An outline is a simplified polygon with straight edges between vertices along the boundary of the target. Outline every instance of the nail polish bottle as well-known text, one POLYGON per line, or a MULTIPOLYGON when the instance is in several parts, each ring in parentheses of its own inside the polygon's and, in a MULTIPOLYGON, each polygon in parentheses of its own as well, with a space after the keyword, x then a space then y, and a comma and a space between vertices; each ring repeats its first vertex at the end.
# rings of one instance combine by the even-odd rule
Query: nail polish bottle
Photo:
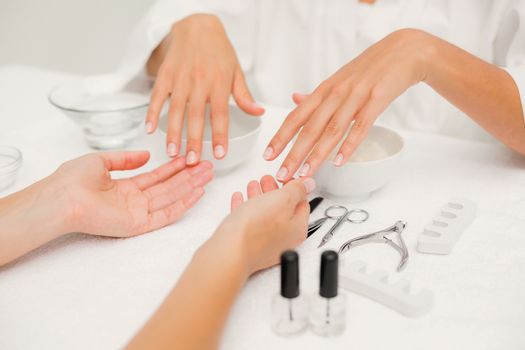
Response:
POLYGON ((275 333, 283 336, 287 336, 299 333, 307 328, 308 320, 308 309, 306 297, 300 295, 299 282, 299 259, 298 254, 294 251, 289 250, 282 253, 281 258, 281 284, 280 293, 273 298, 272 311, 273 316, 272 323, 272 328, 275 333))
POLYGON ((312 301, 309 318, 312 331, 317 334, 323 336, 334 336, 340 334, 344 331, 346 319, 346 300, 345 295, 338 295, 338 254, 334 251, 329 250, 324 252, 321 257, 320 280, 320 288, 319 293, 312 301))

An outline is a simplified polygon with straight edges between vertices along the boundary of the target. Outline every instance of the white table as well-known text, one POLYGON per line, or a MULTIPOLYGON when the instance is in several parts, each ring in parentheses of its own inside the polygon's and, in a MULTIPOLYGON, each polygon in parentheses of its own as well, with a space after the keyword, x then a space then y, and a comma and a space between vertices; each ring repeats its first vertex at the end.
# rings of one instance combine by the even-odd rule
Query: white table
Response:
MULTIPOLYGON (((270 299, 278 291, 278 270, 274 268, 256 275, 249 282, 234 307, 223 337, 222 349, 319 349, 327 347, 337 349, 517 349, 525 346, 525 160, 500 146, 460 140, 429 134, 402 132, 406 139, 406 150, 401 168, 393 181, 367 201, 357 204, 371 213, 371 219, 366 224, 349 226, 335 237, 328 247, 335 247, 350 236, 386 227, 398 219, 407 220, 409 225, 404 235, 411 253, 407 269, 399 275, 435 292, 436 303, 431 313, 419 319, 409 319, 381 305, 355 294, 347 293, 348 309, 346 333, 338 338, 323 339, 308 332, 292 339, 279 338, 270 331, 270 299), (478 206, 477 218, 449 256, 420 255, 415 250, 417 235, 445 201, 452 196, 463 196, 476 202, 478 206)), ((123 347, 154 311, 174 284, 197 247, 208 238, 228 210, 229 194, 250 179, 275 172, 279 162, 266 163, 260 157, 266 142, 285 114, 285 109, 268 108, 254 160, 230 174, 216 178, 199 204, 180 222, 153 233, 130 239, 110 239, 73 234, 55 241, 0 270, 0 349, 113 349, 123 347)), ((47 91, 69 77, 63 74, 21 66, 0 67, 0 144, 13 144, 23 150, 24 162, 17 183, 2 195, 22 188, 51 172, 62 162, 90 151, 76 126, 47 102, 47 91)), ((300 247, 302 290, 311 294, 317 290, 320 231, 300 247)), ((382 245, 359 247, 345 256, 346 260, 365 259, 371 267, 394 270, 399 258, 396 252, 382 245)), ((151 150, 154 156, 146 168, 150 169, 162 162, 164 141, 161 135, 147 136, 143 135, 130 148, 151 150)), ((329 200, 313 214, 320 215, 329 200)))

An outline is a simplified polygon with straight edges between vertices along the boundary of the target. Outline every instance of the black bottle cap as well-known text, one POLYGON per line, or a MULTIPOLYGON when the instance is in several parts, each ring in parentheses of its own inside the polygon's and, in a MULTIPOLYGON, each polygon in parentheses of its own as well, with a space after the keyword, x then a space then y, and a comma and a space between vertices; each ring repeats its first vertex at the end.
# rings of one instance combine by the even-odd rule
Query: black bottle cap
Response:
POLYGON ((338 292, 338 255, 335 251, 329 250, 324 252, 321 257, 320 280, 320 290, 319 294, 325 298, 332 298, 337 296, 338 292))
POLYGON ((296 252, 291 250, 287 250, 281 254, 281 296, 288 299, 295 298, 299 296, 299 258, 296 252))

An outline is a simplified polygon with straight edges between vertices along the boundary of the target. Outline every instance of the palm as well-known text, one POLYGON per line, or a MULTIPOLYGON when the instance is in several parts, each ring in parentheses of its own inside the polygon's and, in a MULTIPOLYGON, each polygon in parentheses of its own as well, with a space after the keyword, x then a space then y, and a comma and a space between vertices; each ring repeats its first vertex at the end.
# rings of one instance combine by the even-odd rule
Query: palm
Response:
POLYGON ((67 190, 76 192, 71 196, 74 200, 76 227, 83 232, 100 235, 122 237, 135 235, 162 227, 179 219, 203 194, 203 186, 212 179, 211 163, 203 162, 193 168, 186 168, 184 158, 176 159, 152 171, 129 178, 115 180, 111 178, 109 171, 135 168, 144 164, 148 157, 129 156, 127 152, 128 158, 122 157, 108 160, 106 155, 89 155, 74 161, 62 170, 69 178, 74 179, 67 190))

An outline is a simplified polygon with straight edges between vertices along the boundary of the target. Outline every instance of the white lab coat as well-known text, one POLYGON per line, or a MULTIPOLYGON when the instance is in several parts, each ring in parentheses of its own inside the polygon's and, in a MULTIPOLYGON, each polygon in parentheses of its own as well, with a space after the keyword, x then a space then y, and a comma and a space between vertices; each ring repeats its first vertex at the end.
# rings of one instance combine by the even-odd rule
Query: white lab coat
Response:
MULTIPOLYGON (((131 36, 130 45, 120 69, 123 74, 134 75, 141 71, 151 52, 165 36, 174 22, 193 13, 212 13, 220 17, 236 51, 253 93, 260 102, 276 105, 291 106, 291 92, 309 92, 336 70, 370 46, 395 30, 408 27, 422 29, 446 40, 485 60, 507 69, 519 88, 523 106, 525 106, 525 1, 501 0, 377 0, 373 6, 353 0, 160 0, 152 7, 131 36)), ((470 119, 424 84, 419 84, 400 96, 380 118, 380 122, 397 127, 443 133, 448 135, 474 139, 491 140, 490 136, 470 119)))

